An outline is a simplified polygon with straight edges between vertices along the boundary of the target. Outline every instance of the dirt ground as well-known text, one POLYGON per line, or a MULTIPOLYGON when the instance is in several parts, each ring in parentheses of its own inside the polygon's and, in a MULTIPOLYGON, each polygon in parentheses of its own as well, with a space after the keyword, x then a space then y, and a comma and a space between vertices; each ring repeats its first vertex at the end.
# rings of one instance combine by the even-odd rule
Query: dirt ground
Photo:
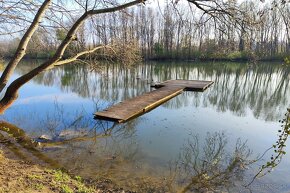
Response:
POLYGON ((32 193, 36 192, 47 193, 53 192, 72 193, 116 193, 134 193, 130 191, 126 191, 121 188, 116 188, 110 181, 106 180, 96 182, 96 181, 85 180, 78 176, 74 176, 70 175, 63 171, 54 169, 50 169, 42 165, 33 163, 29 161, 24 161, 19 158, 12 152, 0 143, 0 193, 32 193))
POLYGON ((74 179, 65 173, 59 170, 48 169, 38 165, 31 163, 27 161, 23 161, 16 158, 16 160, 13 154, 6 150, 5 152, 3 144, 0 151, 0 182, 1 180, 0 188, 0 192, 50 192, 104 192, 93 187, 85 186, 80 177, 76 177, 74 179))

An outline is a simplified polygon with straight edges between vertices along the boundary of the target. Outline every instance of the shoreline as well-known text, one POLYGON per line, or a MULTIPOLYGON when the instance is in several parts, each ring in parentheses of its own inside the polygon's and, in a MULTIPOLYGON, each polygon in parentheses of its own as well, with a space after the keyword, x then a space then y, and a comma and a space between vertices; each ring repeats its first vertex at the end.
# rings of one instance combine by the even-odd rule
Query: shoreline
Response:
POLYGON ((0 120, 0 181, 2 182, 0 185, 0 192, 55 192, 72 193, 76 192, 83 193, 105 193, 109 192, 122 193, 132 193, 134 192, 117 187, 114 183, 107 179, 100 179, 96 180, 90 179, 84 179, 78 175, 72 174, 64 168, 63 168, 55 161, 40 152, 38 149, 31 146, 31 139, 24 134, 22 129, 21 129, 16 126, 0 120))
MULTIPOLYGON (((145 62, 149 61, 162 62, 160 61, 171 62, 284 62, 286 58, 282 57, 264 58, 231 58, 233 59, 227 58, 189 58, 185 59, 179 58, 163 58, 153 57, 151 58, 143 58, 142 62, 143 61, 145 62)), ((35 57, 27 56, 22 59, 26 60, 47 60, 51 57, 35 57)), ((4 60, 9 60, 13 58, 13 56, 5 56, 1 58, 4 60)), ((65 60, 68 57, 64 57, 65 60)), ((98 60, 101 61, 102 61, 102 59, 98 60)))

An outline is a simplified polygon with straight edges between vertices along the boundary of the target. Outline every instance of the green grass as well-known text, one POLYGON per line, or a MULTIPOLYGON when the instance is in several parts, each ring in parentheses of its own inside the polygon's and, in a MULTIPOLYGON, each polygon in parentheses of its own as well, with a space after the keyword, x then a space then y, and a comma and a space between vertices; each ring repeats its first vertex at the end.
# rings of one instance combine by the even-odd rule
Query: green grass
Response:
POLYGON ((41 175, 31 174, 33 175, 28 175, 28 178, 32 180, 36 180, 39 179, 39 180, 43 179, 43 176, 41 175))
POLYGON ((54 178, 56 182, 68 182, 70 179, 69 175, 65 173, 60 170, 56 170, 55 172, 54 170, 54 178))
POLYGON ((73 193, 74 192, 70 187, 66 185, 62 185, 61 190, 62 193, 73 193))

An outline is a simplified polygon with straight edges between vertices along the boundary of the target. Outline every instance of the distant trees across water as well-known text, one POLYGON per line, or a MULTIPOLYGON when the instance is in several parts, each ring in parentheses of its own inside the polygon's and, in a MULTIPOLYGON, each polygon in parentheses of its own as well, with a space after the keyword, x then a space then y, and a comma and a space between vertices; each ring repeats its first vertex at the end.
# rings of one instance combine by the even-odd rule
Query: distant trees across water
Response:
MULTIPOLYGON (((290 4, 282 4, 276 5, 258 2, 251 0, 247 0, 239 4, 235 1, 229 1, 234 7, 238 7, 238 10, 234 10, 229 14, 203 14, 202 11, 190 4, 184 3, 155 6, 141 6, 129 8, 125 11, 110 13, 99 15, 87 21, 78 31, 77 38, 69 47, 66 51, 65 55, 72 55, 86 48, 98 45, 115 45, 116 50, 121 53, 130 50, 130 53, 139 54, 146 59, 178 59, 182 60, 209 59, 243 60, 260 59, 272 60, 285 58, 290 55, 290 4)), ((45 32, 40 28, 33 36, 32 40, 29 44, 27 53, 27 57, 34 58, 48 58, 54 54, 57 47, 64 38, 66 33, 65 29, 51 29, 50 33, 45 32)), ((13 55, 21 39, 15 38, 7 40, 0 40, 0 55, 8 57, 13 55)), ((99 57, 110 57, 110 52, 101 51, 97 53, 99 57)), ((70 22, 65 22, 63 26, 70 26, 70 22)))

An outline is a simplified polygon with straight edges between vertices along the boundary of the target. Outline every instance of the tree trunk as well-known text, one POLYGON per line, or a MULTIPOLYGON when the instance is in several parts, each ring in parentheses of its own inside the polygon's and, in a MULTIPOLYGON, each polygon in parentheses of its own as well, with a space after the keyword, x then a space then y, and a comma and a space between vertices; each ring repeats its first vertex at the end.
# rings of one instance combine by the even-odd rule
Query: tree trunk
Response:
POLYGON ((13 57, 10 61, 2 74, 1 78, 0 79, 0 92, 4 89, 6 85, 14 71, 14 70, 23 57, 26 53, 26 49, 28 44, 31 39, 32 36, 37 29, 42 18, 46 10, 49 6, 52 0, 45 0, 39 9, 33 21, 28 29, 22 38, 20 42, 16 52, 13 57))
MULTIPOLYGON (((20 77, 14 81, 9 85, 5 94, 3 98, 1 99, 0 104, 0 114, 3 114, 13 103, 18 97, 18 91, 22 86, 33 78, 37 75, 48 69, 53 68, 55 64, 61 60, 64 53, 67 47, 75 37, 76 32, 78 29, 89 16, 105 13, 113 12, 118 11, 137 4, 138 4, 145 1, 143 0, 136 0, 125 4, 110 8, 106 8, 97 10, 91 10, 84 13, 73 25, 68 32, 65 38, 56 51, 56 52, 53 57, 46 62, 37 67, 26 74, 20 77)), ((49 1, 51 0, 46 0, 49 1)))

